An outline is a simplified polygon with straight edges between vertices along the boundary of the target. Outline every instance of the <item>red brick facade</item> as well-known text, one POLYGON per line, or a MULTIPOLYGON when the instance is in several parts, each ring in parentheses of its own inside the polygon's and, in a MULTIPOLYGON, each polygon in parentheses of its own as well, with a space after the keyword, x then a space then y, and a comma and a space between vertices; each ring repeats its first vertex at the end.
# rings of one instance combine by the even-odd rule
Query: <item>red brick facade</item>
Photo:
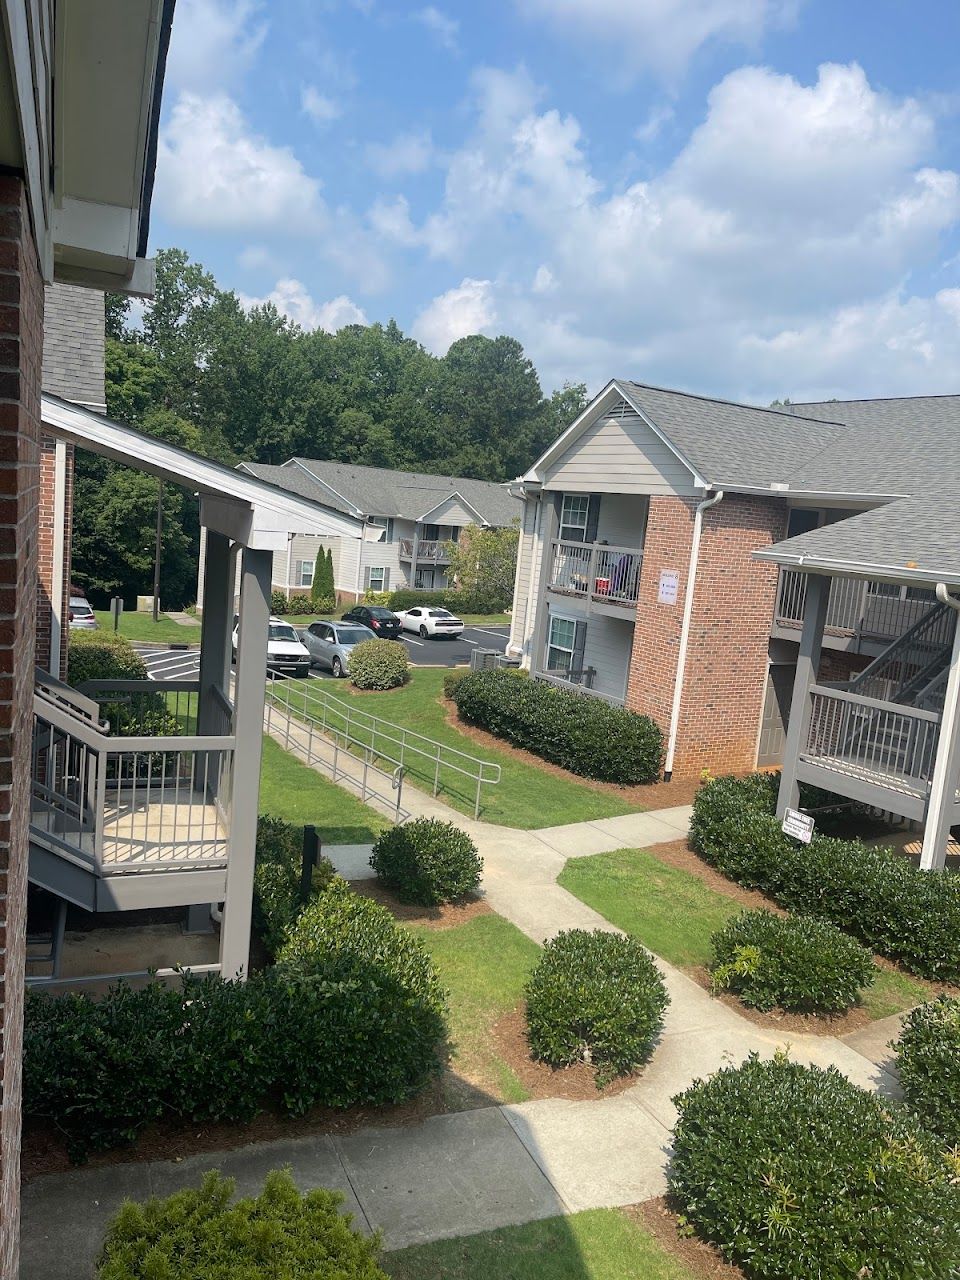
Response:
MULTIPOLYGON (((673 772, 678 777, 696 775, 705 767, 717 773, 753 769, 766 680, 769 635, 777 584, 777 566, 760 564, 751 553, 785 537, 786 507, 781 501, 729 494, 704 514, 673 772)), ((667 735, 674 692, 681 627, 697 499, 651 497, 648 517, 626 706, 652 716, 667 735), (666 569, 680 576, 676 604, 658 602, 660 575, 666 569)))
POLYGON ((55 563, 60 556, 64 567, 60 608, 63 630, 60 642, 59 676, 66 677, 67 639, 73 496, 74 446, 66 445, 65 505, 63 535, 58 538, 55 527, 55 439, 45 434, 41 436, 38 553, 38 581, 36 659, 37 665, 49 670, 51 651, 52 609, 55 563))
POLYGON ((18 1273, 21 1064, 28 837, 37 556, 38 455, 43 315, 43 290, 29 226, 24 186, 19 178, 0 175, 0 949, 0 1033, 2 1096, 0 1115, 0 1279, 13 1280, 18 1273))

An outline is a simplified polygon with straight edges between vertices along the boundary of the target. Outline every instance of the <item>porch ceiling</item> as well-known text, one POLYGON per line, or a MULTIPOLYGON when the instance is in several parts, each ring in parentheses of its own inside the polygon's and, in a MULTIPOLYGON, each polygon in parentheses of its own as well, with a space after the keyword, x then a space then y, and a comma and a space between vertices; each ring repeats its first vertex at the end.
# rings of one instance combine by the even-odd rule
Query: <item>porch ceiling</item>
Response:
POLYGON ((42 398, 42 420, 46 429, 80 447, 199 494, 201 501, 201 523, 252 549, 275 550, 284 548, 290 532, 362 539, 364 522, 239 471, 113 421, 93 411, 46 394, 42 398))

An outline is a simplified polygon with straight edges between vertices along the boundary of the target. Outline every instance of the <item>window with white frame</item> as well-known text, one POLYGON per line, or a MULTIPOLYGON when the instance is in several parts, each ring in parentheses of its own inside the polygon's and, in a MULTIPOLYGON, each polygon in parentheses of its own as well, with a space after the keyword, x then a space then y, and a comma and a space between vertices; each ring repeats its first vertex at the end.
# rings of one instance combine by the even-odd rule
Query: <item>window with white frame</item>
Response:
POLYGON ((589 513, 589 496, 584 494, 564 494, 562 501, 560 523, 560 539, 566 541, 585 542, 589 513))
POLYGON ((393 543, 394 527, 394 522, 392 518, 371 516, 369 519, 369 524, 375 527, 383 528, 385 531, 382 543, 389 544, 393 543))
POLYGON ((576 622, 572 619, 554 616, 550 620, 547 654, 547 671, 567 673, 571 670, 575 648, 576 632, 576 622))
POLYGON ((389 571, 382 567, 370 567, 367 571, 368 577, 367 584, 368 589, 373 592, 381 592, 388 589, 389 579, 389 571))
POLYGON ((312 560, 297 560, 295 564, 294 585, 301 587, 308 588, 312 585, 314 572, 315 562, 312 560))

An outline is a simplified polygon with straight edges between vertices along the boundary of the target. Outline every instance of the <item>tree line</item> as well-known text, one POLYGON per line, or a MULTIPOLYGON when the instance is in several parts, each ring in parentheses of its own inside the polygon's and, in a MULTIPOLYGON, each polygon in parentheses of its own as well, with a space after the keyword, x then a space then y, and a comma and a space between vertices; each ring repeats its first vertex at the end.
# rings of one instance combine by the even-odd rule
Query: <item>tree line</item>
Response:
MULTIPOLYGON (((302 330, 269 303, 246 310, 234 292, 219 288, 214 277, 179 248, 157 253, 157 293, 134 324, 129 298, 107 295, 106 396, 108 416, 232 466, 243 461, 279 464, 294 455, 503 482, 521 473, 586 405, 586 388, 576 383, 544 396, 535 368, 515 338, 471 336, 454 343, 444 357, 434 357, 395 324, 348 325, 336 333, 302 330)), ((77 452, 72 576, 100 600, 115 594, 128 599, 151 590, 158 491, 156 480, 86 452, 77 452)), ((180 607, 194 598, 199 528, 197 503, 186 491, 166 485, 163 495, 162 594, 164 607, 180 607)))

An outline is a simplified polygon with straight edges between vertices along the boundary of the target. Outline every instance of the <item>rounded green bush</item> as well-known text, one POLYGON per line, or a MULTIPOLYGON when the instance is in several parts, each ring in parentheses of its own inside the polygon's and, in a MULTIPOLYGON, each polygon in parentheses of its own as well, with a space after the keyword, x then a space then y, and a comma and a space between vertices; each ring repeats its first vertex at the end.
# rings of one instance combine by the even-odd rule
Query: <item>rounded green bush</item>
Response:
MULTIPOLYGON (((254 927, 271 956, 275 956, 286 939, 287 932, 303 907, 300 897, 303 850, 303 832, 301 828, 275 817, 261 815, 258 820, 254 881, 253 918, 254 927)), ((335 877, 335 869, 329 859, 321 856, 312 871, 311 894, 322 892, 335 877)))
POLYGON ((857 942, 832 925, 806 916, 781 916, 764 909, 741 912, 712 936, 713 959, 710 967, 715 989, 732 990, 744 1004, 766 1011, 775 1007, 797 1012, 842 1012, 858 1001, 862 988, 873 982, 875 972, 871 954, 857 942))
POLYGON ((525 673, 496 669, 472 672, 456 685, 451 694, 463 719, 580 776, 626 785, 652 782, 658 777, 663 747, 662 733, 653 719, 611 705, 595 697, 525 678, 525 673))
POLYGON ((360 643, 352 651, 347 665, 351 681, 358 689, 387 690, 403 685, 408 678, 409 663, 405 649, 401 643, 384 639, 374 639, 360 643))
POLYGON ((138 1202, 126 1201, 111 1221, 97 1265, 97 1280, 252 1280, 259 1278, 336 1276, 336 1280, 388 1280, 377 1264, 380 1236, 369 1237, 352 1227, 352 1216, 340 1212, 343 1194, 319 1188, 301 1195, 288 1170, 268 1172, 261 1195, 232 1201, 236 1183, 212 1169, 198 1187, 187 1188, 165 1198, 138 1202))
POLYGON ((483 864, 475 845, 468 835, 454 825, 437 819, 421 818, 385 830, 375 842, 370 863, 382 884, 396 892, 401 902, 430 906, 456 901, 475 891, 479 886, 483 864))
POLYGON ((910 1116, 847 1080, 838 1070, 796 1065, 781 1055, 769 1062, 753 1056, 739 1067, 724 1069, 673 1099, 678 1110, 668 1184, 690 1225, 756 1280, 955 1280, 960 1264, 960 1191, 956 1164, 910 1116))
POLYGON ((525 988, 528 1043, 533 1057, 559 1068, 583 1061, 594 1065, 598 1088, 618 1075, 628 1074, 649 1057, 663 1024, 663 1013, 669 1002, 663 981, 650 954, 634 939, 603 931, 572 930, 561 933, 545 944, 542 955, 525 988))
POLYGON ((949 1147, 960 1147, 960 999, 942 996, 935 1000, 919 1005, 906 1016, 895 1048, 898 1075, 906 1103, 949 1147))
POLYGON ((310 615, 316 612, 331 612, 334 607, 332 603, 327 609, 323 608, 321 603, 308 593, 300 592, 290 594, 287 600, 287 614, 298 616, 310 615))

